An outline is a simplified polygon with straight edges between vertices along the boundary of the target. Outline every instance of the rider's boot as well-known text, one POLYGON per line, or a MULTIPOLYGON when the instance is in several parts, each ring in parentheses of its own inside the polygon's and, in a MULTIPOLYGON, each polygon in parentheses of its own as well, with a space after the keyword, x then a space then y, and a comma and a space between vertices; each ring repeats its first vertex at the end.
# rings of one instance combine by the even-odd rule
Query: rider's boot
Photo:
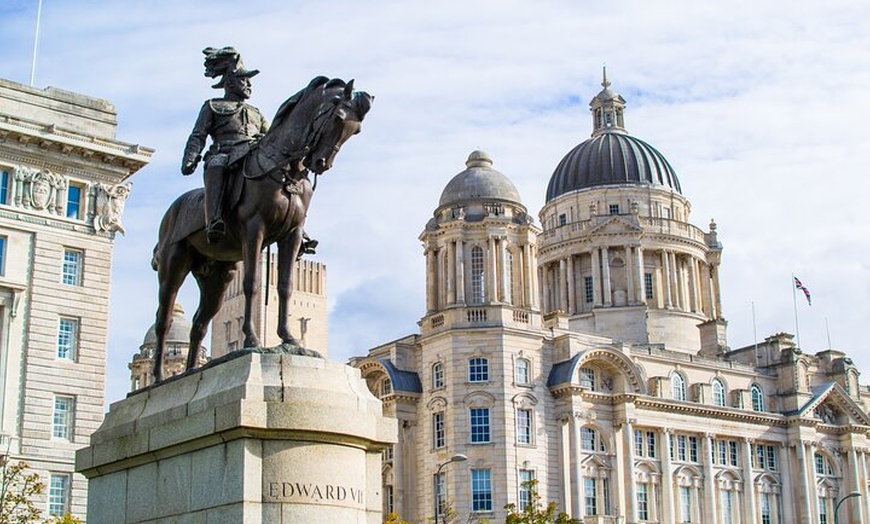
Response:
POLYGON ((207 229, 206 234, 209 243, 218 243, 223 239, 226 233, 226 226, 222 216, 223 212, 224 175, 225 171, 225 166, 210 166, 205 170, 204 181, 204 186, 205 194, 204 199, 207 229))

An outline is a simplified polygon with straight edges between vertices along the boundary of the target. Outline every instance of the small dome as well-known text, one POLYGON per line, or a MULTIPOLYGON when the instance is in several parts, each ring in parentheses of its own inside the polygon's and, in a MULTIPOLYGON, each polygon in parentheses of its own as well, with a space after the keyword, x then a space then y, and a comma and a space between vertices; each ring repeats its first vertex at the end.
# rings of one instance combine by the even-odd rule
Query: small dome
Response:
MULTIPOLYGON (((191 326, 190 322, 184 315, 184 308, 178 303, 176 303, 173 310, 173 321, 166 338, 166 344, 185 344, 189 342, 191 326)), ((153 324, 148 330, 141 346, 156 347, 156 328, 153 324)))
POLYGON ((583 142, 570 151, 562 160, 554 171, 549 183, 546 196, 547 203, 561 195, 574 191, 598 186, 632 184, 657 186, 681 193, 680 185, 674 170, 662 154, 644 141, 624 133, 602 133, 583 142))
POLYGON ((439 207, 446 206, 473 200, 500 201, 505 201, 521 205, 520 195, 514 184, 502 173, 492 168, 493 163, 490 157, 486 152, 478 150, 470 154, 466 163, 467 169, 456 175, 446 186, 440 198, 439 207))

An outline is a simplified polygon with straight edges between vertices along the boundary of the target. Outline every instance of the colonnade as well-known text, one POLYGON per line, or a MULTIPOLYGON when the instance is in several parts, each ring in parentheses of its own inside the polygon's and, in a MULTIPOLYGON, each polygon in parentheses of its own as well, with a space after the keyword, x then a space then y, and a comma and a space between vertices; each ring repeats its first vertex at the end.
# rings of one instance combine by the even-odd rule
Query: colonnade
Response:
POLYGON ((477 240, 445 240, 425 250, 427 273, 427 311, 431 313, 448 307, 455 306, 498 303, 538 309, 538 289, 534 269, 537 265, 536 245, 529 243, 520 244, 513 242, 505 235, 492 235, 485 239, 477 240))
POLYGON ((719 287, 718 266, 693 255, 667 249, 649 250, 638 244, 626 244, 619 246, 599 246, 578 254, 570 254, 544 263, 539 269, 539 278, 543 286, 544 312, 559 310, 571 315, 602 307, 649 304, 658 308, 677 309, 716 318, 722 314, 719 287), (591 297, 586 288, 591 277, 591 297))
MULTIPOLYGON (((675 461, 669 449, 674 435, 671 429, 642 427, 644 440, 649 432, 655 433, 657 448, 653 457, 636 455, 635 440, 636 421, 631 419, 615 426, 611 435, 600 435, 606 443, 606 452, 598 453, 608 472, 608 481, 602 484, 595 473, 598 490, 605 486, 609 493, 596 493, 600 500, 608 499, 607 514, 602 503, 598 503, 599 515, 622 516, 626 524, 649 521, 682 522, 687 510, 690 521, 717 524, 811 524, 818 522, 821 502, 826 504, 828 523, 833 522, 834 498, 840 499, 848 493, 858 491, 865 495, 840 508, 841 522, 868 523, 868 450, 857 445, 839 449, 841 459, 834 460, 843 467, 835 473, 833 481, 838 484, 833 499, 820 492, 821 480, 816 471, 815 456, 818 443, 808 440, 790 444, 769 442, 759 443, 751 437, 724 436, 707 433, 693 435, 699 439, 698 460, 690 465, 675 461), (736 442, 739 465, 713 465, 717 453, 716 442, 736 442), (776 472, 754 461, 755 444, 774 449, 776 472), (687 489, 689 501, 682 506, 687 489), (641 487, 645 497, 638 497, 641 487)), ((584 457, 598 452, 582 449, 581 430, 588 424, 583 414, 572 412, 560 416, 559 449, 559 495, 562 507, 575 518, 584 518, 586 509, 585 478, 590 476, 584 457)))

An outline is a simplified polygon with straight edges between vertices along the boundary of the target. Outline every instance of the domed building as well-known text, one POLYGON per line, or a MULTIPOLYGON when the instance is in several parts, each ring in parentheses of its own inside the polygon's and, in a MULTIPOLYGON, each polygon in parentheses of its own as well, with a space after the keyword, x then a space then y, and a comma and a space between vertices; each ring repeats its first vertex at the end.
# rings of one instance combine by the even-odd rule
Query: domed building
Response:
POLYGON ((719 524, 773 524, 830 522, 842 497, 857 492, 864 497, 846 502, 840 510, 848 522, 868 522, 869 396, 852 361, 843 352, 827 347, 811 355, 795 345, 792 335, 779 332, 743 349, 728 347, 718 278, 722 249, 714 222, 705 231, 689 221, 690 208, 674 169, 661 152, 626 131, 625 102, 604 77, 603 90, 590 101, 593 135, 566 154, 550 178, 538 228, 527 213, 517 189, 484 151, 471 152, 464 170, 449 180, 421 237, 426 259, 426 309, 417 333, 380 346, 353 360, 372 392, 382 400, 385 414, 398 419, 398 443, 383 453, 384 509, 417 524, 455 512, 460 522, 504 522, 506 503, 523 507, 532 500, 527 481, 536 479, 540 496, 586 524, 692 523, 719 524))
MULTIPOLYGON (((189 351, 189 341, 191 325, 190 321, 186 318, 184 310, 180 303, 176 303, 173 310, 172 324, 166 337, 164 360, 164 377, 170 377, 183 373, 186 369, 186 362, 189 351)), ((139 349, 128 366, 131 372, 131 392, 135 391, 153 384, 154 380, 153 372, 154 366, 153 356, 156 345, 156 328, 153 324, 148 330, 139 349)), ((198 365, 203 365, 208 361, 204 347, 199 347, 198 365)))

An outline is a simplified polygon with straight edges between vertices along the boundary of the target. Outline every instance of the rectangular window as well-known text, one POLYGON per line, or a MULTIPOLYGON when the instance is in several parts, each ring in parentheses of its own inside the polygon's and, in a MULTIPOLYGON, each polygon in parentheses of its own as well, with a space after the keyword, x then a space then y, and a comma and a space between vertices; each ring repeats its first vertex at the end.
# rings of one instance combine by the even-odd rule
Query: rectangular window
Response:
POLYGON ((586 477, 584 479, 585 515, 598 515, 597 492, 597 485, 596 478, 586 477))
POLYGON ((477 512, 492 512, 492 498, 491 477, 489 469, 471 469, 472 481, 472 511, 477 512))
POLYGON ((609 214, 611 215, 615 215, 619 214, 619 205, 617 204, 610 204, 609 207, 609 214))
POLYGON ((694 463, 698 463, 699 459, 699 442, 698 438, 694 436, 690 436, 688 439, 689 447, 689 461, 694 463))
POLYGON ((656 433, 652 431, 646 431, 647 443, 647 453, 649 458, 656 458, 657 454, 656 450, 657 448, 656 433))
POLYGON ((48 506, 48 513, 53 516, 62 516, 69 512, 70 484, 70 475, 66 474, 59 474, 51 473, 49 483, 48 506))
POLYGON ((9 193, 10 176, 7 170, 0 170, 0 204, 5 205, 9 203, 8 199, 9 193))
POLYGON ((528 505, 532 503, 531 492, 531 483, 534 479, 534 470, 522 469, 519 472, 519 492, 518 501, 520 510, 524 510, 528 505))
POLYGON ((515 376, 517 384, 528 384, 531 382, 530 377, 531 373, 529 360, 522 358, 518 358, 515 363, 515 376))
POLYGON ((654 298, 653 289, 653 277, 652 273, 644 273, 644 285, 645 297, 647 300, 651 300, 654 298))
POLYGON ((821 454, 816 453, 814 456, 815 466, 815 470, 816 474, 821 475, 825 475, 824 458, 821 454))
POLYGON ((727 443, 724 441, 718 441, 718 450, 719 452, 718 459, 719 457, 718 464, 723 465, 727 465, 727 443))
POLYGON ((83 186, 70 183, 67 190, 66 215, 67 218, 77 219, 81 219, 82 197, 84 190, 83 186))
POLYGON ((588 389, 595 392, 595 371, 590 368, 582 367, 584 368, 580 368, 579 374, 580 382, 580 386, 588 389))
POLYGON ((469 374, 469 382, 485 382, 489 380, 488 371, 488 360, 485 358, 473 358, 469 360, 468 376, 469 374))
POLYGON ((685 523, 691 522, 692 507, 691 506, 691 492, 689 487, 682 486, 679 488, 680 504, 680 522, 685 523))
POLYGON ((687 437, 684 435, 678 435, 677 438, 677 460, 685 462, 687 459, 687 437))
POLYGON ((586 427, 582 427, 581 430, 581 450, 586 451, 599 451, 596 447, 596 433, 594 429, 586 427))
POLYGON ((609 485, 609 481, 606 477, 601 479, 602 490, 603 508, 603 515, 611 515, 611 506, 609 485))
POLYGON ((759 469, 764 469, 766 464, 765 455, 765 445, 753 445, 755 451, 753 463, 753 467, 759 469))
POLYGON ((521 444, 532 444, 532 411, 528 409, 517 409, 517 442, 521 444))
POLYGON ((641 457, 645 456, 644 451, 644 439, 643 432, 639 430, 635 430, 634 435, 635 456, 641 457))
POLYGON ((722 520, 723 524, 734 524, 733 513, 733 491, 721 491, 722 501, 722 520))
POLYGON ((585 303, 589 304, 593 302, 594 298, 593 277, 589 276, 584 276, 584 291, 585 303))
POLYGON ((68 285, 77 286, 81 286, 81 274, 83 254, 82 252, 77 250, 65 249, 64 251, 62 269, 62 283, 68 285))
POLYGON ((386 504, 386 509, 387 513, 392 513, 394 510, 394 495, 393 486, 387 485, 385 489, 384 495, 386 504))
POLYGON ((827 524, 827 513, 826 499, 822 497, 818 497, 819 520, 819 524, 827 524))
POLYGON ((490 431, 489 408, 470 408, 470 418, 471 422, 470 426, 471 436, 471 443, 486 443, 490 442, 490 431))
POLYGON ((76 361, 77 355, 78 320, 69 318, 60 318, 58 327, 57 346, 56 357, 60 359, 76 361))
POLYGON ((558 216, 559 226, 562 226, 567 224, 567 215, 565 214, 561 214, 558 216))
POLYGON ((777 456, 775 446, 769 445, 765 447, 767 451, 766 453, 767 463, 766 468, 771 471, 777 471, 777 456))
POLYGON ((7 237, 3 236, 0 236, 0 276, 5 276, 5 267, 6 253, 7 237))
POLYGON ((445 416, 444 411, 433 413, 433 447, 437 449, 445 446, 445 416))
POLYGON ((447 501, 445 497, 446 489, 446 473, 443 472, 435 474, 433 478, 434 483, 435 503, 436 512, 438 517, 443 516, 446 512, 447 506, 446 508, 447 501))
POLYGON ((444 372, 443 365, 439 362, 432 366, 432 377, 433 388, 437 389, 438 388, 444 387, 444 372))
POLYGON ((729 441, 729 450, 730 466, 738 466, 738 443, 735 441, 729 441))
POLYGON ((54 397, 53 424, 52 434, 54 438, 70 441, 72 441, 73 433, 74 405, 74 397, 62 396, 59 395, 54 397))
POLYGON ((666 434, 666 439, 668 443, 668 448, 669 458, 674 461, 675 458, 675 441, 674 436, 670 434, 666 434))
POLYGON ((638 516, 639 520, 644 521, 649 520, 648 493, 647 489, 648 485, 644 483, 639 483, 637 486, 637 496, 638 516))
POLYGON ((772 524, 771 512, 770 493, 760 493, 760 502, 761 524, 772 524))

